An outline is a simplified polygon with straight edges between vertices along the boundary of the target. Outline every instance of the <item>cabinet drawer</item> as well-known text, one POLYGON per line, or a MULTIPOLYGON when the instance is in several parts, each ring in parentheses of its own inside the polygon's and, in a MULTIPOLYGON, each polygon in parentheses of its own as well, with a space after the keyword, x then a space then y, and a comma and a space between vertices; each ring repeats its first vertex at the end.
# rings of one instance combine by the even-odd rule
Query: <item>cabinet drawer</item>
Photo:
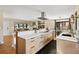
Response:
POLYGON ((32 54, 36 52, 36 47, 37 46, 33 45, 27 48, 26 49, 26 54, 32 54))
POLYGON ((36 42, 36 40, 34 39, 28 39, 30 40, 26 40, 26 46, 27 46, 36 42))
POLYGON ((40 37, 35 37, 37 38, 29 39, 29 42, 27 39, 26 43, 26 47, 31 46, 29 45, 34 45, 35 43, 35 45, 41 41, 43 39, 40 37))
POLYGON ((27 46, 26 49, 26 53, 29 54, 35 53, 41 49, 41 46, 45 45, 43 43, 43 45, 39 42, 42 40, 38 41, 34 43, 29 43, 31 44, 27 46))

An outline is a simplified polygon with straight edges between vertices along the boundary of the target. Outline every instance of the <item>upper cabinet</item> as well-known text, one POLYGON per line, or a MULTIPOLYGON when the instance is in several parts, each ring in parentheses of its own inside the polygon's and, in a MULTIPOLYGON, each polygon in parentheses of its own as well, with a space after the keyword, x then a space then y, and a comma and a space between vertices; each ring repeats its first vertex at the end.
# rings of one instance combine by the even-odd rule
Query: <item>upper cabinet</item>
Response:
POLYGON ((45 28, 45 21, 38 21, 38 29, 41 29, 45 28))
POLYGON ((42 29, 46 28, 50 29, 54 29, 55 22, 52 20, 44 20, 36 22, 38 23, 37 26, 38 29, 42 29))

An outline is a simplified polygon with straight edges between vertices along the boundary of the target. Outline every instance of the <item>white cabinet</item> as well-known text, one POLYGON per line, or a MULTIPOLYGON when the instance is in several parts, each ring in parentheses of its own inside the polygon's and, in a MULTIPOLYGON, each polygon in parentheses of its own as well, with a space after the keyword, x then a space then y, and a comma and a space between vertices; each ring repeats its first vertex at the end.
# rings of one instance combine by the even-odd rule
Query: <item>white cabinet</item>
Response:
POLYGON ((52 33, 48 33, 48 34, 41 35, 36 37, 31 38, 26 40, 26 54, 32 54, 36 53, 41 49, 48 43, 52 40, 52 33))
POLYGON ((36 36, 38 37, 31 38, 26 40, 26 51, 27 55, 29 52, 30 54, 35 53, 38 51, 38 47, 37 49, 39 42, 40 44, 41 39, 42 40, 40 36, 36 36))

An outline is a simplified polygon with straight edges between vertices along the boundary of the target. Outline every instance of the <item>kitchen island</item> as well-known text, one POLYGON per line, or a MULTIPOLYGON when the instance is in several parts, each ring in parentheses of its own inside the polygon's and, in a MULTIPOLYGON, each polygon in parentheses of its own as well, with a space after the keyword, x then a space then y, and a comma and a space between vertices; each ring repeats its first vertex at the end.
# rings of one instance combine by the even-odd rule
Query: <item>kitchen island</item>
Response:
POLYGON ((40 32, 34 33, 34 31, 30 31, 32 32, 18 32, 19 36, 18 34, 18 41, 19 39, 17 46, 18 44, 18 53, 22 53, 31 54, 35 54, 36 53, 46 45, 51 41, 53 40, 53 35, 54 37, 53 33, 54 35, 53 31, 51 31, 45 32, 47 31, 43 32, 40 32), (24 33, 25 33, 25 34, 24 35, 24 33), (30 33, 30 34, 29 35, 29 33, 30 33))
POLYGON ((60 35, 56 38, 57 42, 57 53, 62 54, 79 54, 79 44, 77 39, 71 36, 72 37, 67 37, 67 34, 66 36, 62 36, 60 35))

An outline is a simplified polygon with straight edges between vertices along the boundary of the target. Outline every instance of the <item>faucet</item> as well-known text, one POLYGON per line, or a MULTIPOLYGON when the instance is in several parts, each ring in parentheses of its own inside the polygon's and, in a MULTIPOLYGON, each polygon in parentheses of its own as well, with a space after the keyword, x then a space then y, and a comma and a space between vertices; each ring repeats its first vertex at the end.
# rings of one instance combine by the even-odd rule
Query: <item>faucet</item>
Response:
POLYGON ((37 33, 37 26, 35 24, 33 28, 35 33, 37 33))
POLYGON ((47 33, 49 31, 48 27, 47 29, 46 27, 47 33))
POLYGON ((37 28, 34 28, 34 32, 37 33, 37 28))

